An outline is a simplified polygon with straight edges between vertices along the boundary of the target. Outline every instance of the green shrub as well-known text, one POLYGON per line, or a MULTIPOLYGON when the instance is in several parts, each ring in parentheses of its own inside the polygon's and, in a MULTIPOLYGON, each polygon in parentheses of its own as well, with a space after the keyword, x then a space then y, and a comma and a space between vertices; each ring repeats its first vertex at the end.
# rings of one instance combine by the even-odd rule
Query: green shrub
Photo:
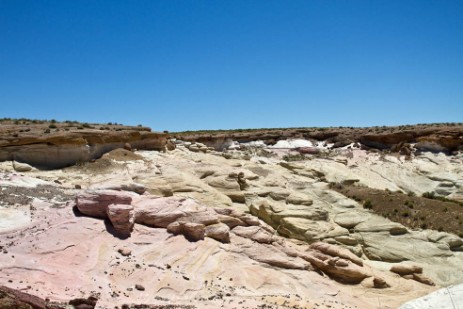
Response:
POLYGON ((363 204, 363 208, 368 209, 372 209, 373 207, 371 200, 366 200, 363 204))
POLYGON ((434 199, 435 197, 435 192, 424 192, 422 195, 422 197, 430 199, 434 199))

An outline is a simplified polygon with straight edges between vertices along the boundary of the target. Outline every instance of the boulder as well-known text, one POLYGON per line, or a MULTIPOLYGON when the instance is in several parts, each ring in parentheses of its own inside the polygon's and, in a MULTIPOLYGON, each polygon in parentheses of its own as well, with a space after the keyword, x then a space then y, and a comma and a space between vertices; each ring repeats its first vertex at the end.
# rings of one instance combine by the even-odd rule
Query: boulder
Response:
POLYGON ((15 171, 20 172, 28 172, 34 169, 33 168, 33 167, 26 163, 22 163, 15 161, 13 161, 13 167, 15 171))
POLYGON ((88 190, 77 195, 75 200, 77 208, 81 213, 92 217, 103 218, 107 218, 107 209, 110 204, 127 205, 131 203, 133 198, 137 196, 135 193, 131 193, 127 191, 105 190, 88 190))
POLYGON ((167 226, 167 231, 175 235, 180 235, 178 234, 184 235, 187 240, 194 242, 204 239, 205 235, 205 227, 203 224, 188 222, 181 221, 177 221, 172 223, 167 226))
POLYGON ((36 296, 31 295, 5 286, 0 286, 0 308, 23 309, 45 309, 47 308, 45 300, 42 299, 36 296))
POLYGON ((123 237, 127 237, 131 234, 134 224, 135 215, 134 213, 134 209, 132 205, 120 204, 110 204, 107 209, 107 214, 117 234, 123 237))
POLYGON ((430 285, 430 286, 434 286, 435 284, 431 279, 427 277, 420 273, 413 273, 413 280, 414 280, 423 284, 430 285))
POLYGON ((402 276, 407 275, 418 274, 422 273, 423 270, 422 267, 412 264, 396 264, 398 265, 393 265, 390 270, 390 271, 398 274, 402 276))
POLYGON ((227 224, 221 223, 216 223, 218 224, 214 224, 207 226, 206 227, 205 232, 205 236, 208 237, 212 238, 220 242, 225 243, 229 243, 230 241, 230 234, 229 236, 230 229, 227 224))
POLYGON ((293 191, 286 199, 287 204, 302 205, 309 206, 313 204, 313 201, 306 195, 294 192, 293 191))

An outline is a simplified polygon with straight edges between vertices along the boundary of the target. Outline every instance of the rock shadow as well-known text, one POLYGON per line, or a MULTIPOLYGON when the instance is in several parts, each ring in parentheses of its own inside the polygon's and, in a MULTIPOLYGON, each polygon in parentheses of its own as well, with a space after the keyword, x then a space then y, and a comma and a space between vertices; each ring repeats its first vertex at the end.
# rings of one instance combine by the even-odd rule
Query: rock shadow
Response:
POLYGON ((130 237, 130 233, 129 235, 124 235, 116 231, 112 224, 110 220, 106 218, 105 220, 104 218, 105 229, 106 227, 107 232, 114 236, 116 238, 123 240, 127 239, 130 237))

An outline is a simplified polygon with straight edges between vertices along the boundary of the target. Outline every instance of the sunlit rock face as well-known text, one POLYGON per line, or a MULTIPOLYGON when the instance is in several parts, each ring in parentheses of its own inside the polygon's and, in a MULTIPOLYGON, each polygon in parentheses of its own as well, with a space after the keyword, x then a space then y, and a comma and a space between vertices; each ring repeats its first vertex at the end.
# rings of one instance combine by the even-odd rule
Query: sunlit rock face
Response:
POLYGON ((0 123, 0 161, 9 161, 13 160, 28 164, 43 169, 50 169, 61 168, 88 161, 98 158, 109 151, 129 145, 132 149, 164 151, 167 141, 167 133, 151 132, 149 128, 139 127, 114 126, 110 127, 102 125, 93 126, 87 125, 83 127, 79 124, 74 125, 65 123, 49 124, 42 124, 16 125, 0 123))

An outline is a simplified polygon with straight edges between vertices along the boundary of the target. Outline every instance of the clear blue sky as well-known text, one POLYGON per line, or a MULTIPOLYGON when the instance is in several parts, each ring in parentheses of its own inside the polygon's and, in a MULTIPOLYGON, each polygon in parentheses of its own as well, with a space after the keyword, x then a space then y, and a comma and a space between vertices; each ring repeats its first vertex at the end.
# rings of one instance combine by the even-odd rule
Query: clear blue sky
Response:
POLYGON ((18 117, 96 122, 114 122, 149 125, 156 130, 169 130, 320 126, 361 126, 463 121, 463 1, 349 0, 292 1, 252 0, 244 1, 156 0, 142 1, 0 0, 0 117, 18 117))

